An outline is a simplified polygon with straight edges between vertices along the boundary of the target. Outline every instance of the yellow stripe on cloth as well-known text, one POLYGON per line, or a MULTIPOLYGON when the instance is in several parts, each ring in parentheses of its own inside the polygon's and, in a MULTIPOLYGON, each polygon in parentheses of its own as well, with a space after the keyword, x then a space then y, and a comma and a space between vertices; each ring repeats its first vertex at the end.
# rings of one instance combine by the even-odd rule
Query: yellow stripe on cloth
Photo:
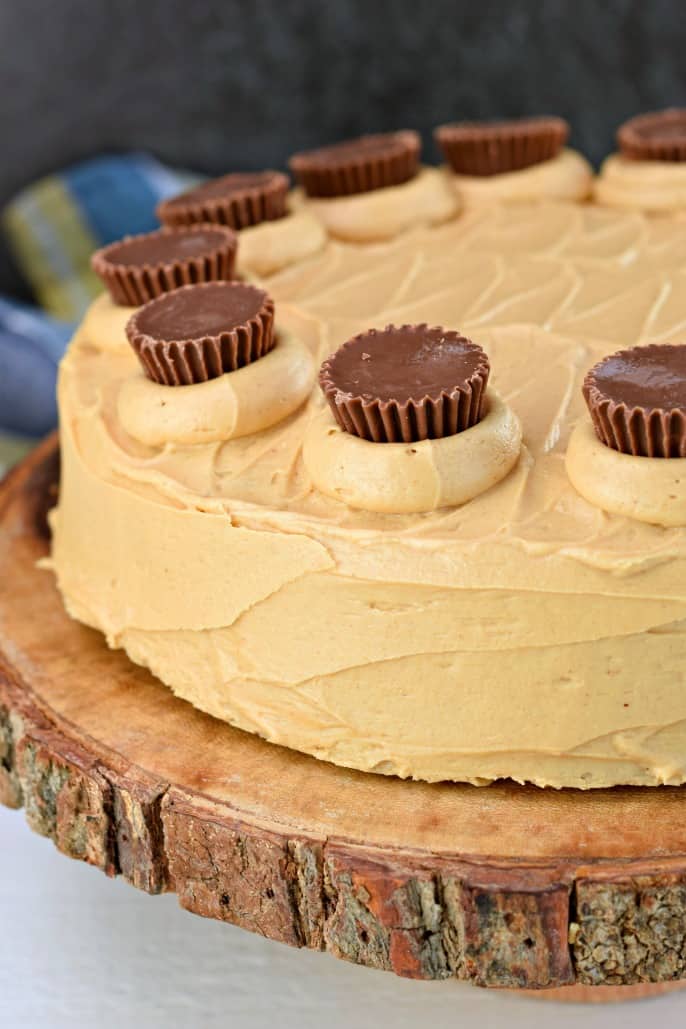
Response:
POLYGON ((47 178, 27 192, 18 196, 3 216, 3 222, 11 243, 38 300, 45 310, 60 319, 71 321, 79 319, 90 300, 101 291, 102 286, 90 267, 90 256, 98 244, 65 186, 58 177, 47 178))

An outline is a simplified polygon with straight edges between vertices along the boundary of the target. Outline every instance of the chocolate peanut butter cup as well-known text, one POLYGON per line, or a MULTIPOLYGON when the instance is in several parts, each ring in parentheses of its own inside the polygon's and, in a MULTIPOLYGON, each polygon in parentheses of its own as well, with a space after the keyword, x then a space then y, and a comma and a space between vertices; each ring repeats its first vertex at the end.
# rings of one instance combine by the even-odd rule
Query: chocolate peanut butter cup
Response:
POLYGON ((648 113, 634 117, 621 125, 617 133, 617 142, 621 153, 624 157, 634 160, 677 162, 686 161, 686 108, 670 108, 661 111, 648 113))
POLYGON ((108 290, 113 301, 120 306, 139 306, 167 292, 188 284, 230 279, 233 277, 237 243, 236 235, 229 229, 210 225, 200 225, 194 228, 174 230, 164 229, 145 234, 130 236, 101 248, 92 255, 91 265, 108 290))
POLYGON ((650 344, 620 351, 602 360, 589 371, 584 381, 583 390, 597 436, 606 446, 626 454, 657 458, 686 457, 686 344, 650 344))
POLYGON ((225 225, 237 230, 280 218, 287 214, 288 176, 276 171, 267 170, 259 172, 234 173, 203 183, 192 189, 159 204, 155 212, 162 224, 170 227, 185 226, 203 222, 225 225))
POLYGON ((264 290, 242 282, 217 282, 183 287, 149 302, 132 315, 126 327, 127 336, 147 375, 156 382, 170 386, 186 385, 206 381, 254 362, 272 349, 275 343, 273 302, 264 290))
POLYGON ((289 162, 290 169, 308 196, 323 198, 339 197, 369 192, 376 189, 402 184, 413 178, 418 171, 421 146, 420 136, 415 131, 404 130, 391 133, 370 135, 293 155, 289 162))
POLYGON ((524 169, 554 158, 565 144, 569 134, 569 125, 563 118, 543 116, 531 118, 489 122, 467 122, 447 124, 437 127, 434 133, 435 140, 450 167, 458 174, 485 177, 524 169))
POLYGON ((422 324, 418 325, 387 326, 384 330, 373 329, 351 338, 323 363, 320 373, 320 386, 340 427, 346 432, 376 443, 414 442, 453 435, 478 423, 482 416, 490 365, 483 349, 457 332, 422 324))

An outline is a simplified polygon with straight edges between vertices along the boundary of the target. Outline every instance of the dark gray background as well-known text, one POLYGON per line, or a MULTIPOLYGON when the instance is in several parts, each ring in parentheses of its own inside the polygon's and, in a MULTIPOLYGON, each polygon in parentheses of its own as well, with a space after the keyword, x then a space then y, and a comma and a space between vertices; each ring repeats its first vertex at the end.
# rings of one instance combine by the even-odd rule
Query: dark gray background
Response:
MULTIPOLYGON (((431 127, 444 120, 544 113, 563 114, 573 125, 572 143, 597 162, 611 149, 616 124, 637 111, 686 102, 686 15, 683 0, 411 0, 218 0, 0 0, 0 124, 4 149, 0 163, 0 206, 22 185, 69 162, 102 152, 135 148, 148 150, 167 161, 209 172, 283 165, 293 150, 369 131, 415 126, 424 134, 427 158, 432 158, 431 127)), ((5 255, 0 254, 0 288, 21 289, 5 255)))

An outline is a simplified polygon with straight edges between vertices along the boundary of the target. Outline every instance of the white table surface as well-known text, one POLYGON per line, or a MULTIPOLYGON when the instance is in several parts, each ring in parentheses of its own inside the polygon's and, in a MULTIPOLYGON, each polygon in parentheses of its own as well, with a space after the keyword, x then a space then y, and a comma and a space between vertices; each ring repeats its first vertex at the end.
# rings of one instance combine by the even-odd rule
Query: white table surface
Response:
POLYGON ((173 896, 149 897, 121 881, 108 880, 101 872, 57 854, 51 843, 29 832, 22 813, 0 809, 0 1026, 4 1029, 121 1029, 130 1025, 158 1029, 230 1027, 234 1029, 393 1029, 459 1027, 463 1029, 529 1029, 552 1026, 556 1029, 645 1029, 654 1023, 664 1029, 686 1025, 686 991, 654 999, 611 1006, 582 1006, 533 1000, 453 982, 427 983, 398 979, 391 974, 355 967, 323 954, 294 950, 228 926, 182 912, 173 896))

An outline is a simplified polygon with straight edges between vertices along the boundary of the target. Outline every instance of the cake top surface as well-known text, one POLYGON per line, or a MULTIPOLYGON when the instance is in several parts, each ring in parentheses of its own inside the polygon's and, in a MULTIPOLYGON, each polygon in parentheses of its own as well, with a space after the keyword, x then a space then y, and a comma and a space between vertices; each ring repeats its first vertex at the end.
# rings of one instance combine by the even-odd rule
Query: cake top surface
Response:
POLYGON ((355 510, 314 490, 302 462, 302 443, 307 427, 326 404, 317 388, 300 411, 266 431, 218 445, 145 447, 126 435, 117 421, 116 398, 121 381, 135 370, 135 358, 126 345, 103 345, 114 337, 111 309, 96 305, 77 335, 63 370, 63 387, 82 457, 121 484, 161 504, 206 511, 229 512, 235 525, 304 534, 321 542, 353 575, 357 559, 347 545, 364 543, 367 575, 391 544, 398 550, 395 574, 410 578, 403 561, 433 581, 488 585, 528 581, 530 553, 550 557, 556 588, 581 591, 602 581, 606 590, 644 595, 674 591, 674 558, 686 558, 686 533, 608 515, 577 495, 565 474, 564 457, 571 430, 580 417, 587 417, 581 387, 588 369, 614 351, 642 342, 677 340, 686 330, 686 237, 678 224, 589 207, 549 203, 476 211, 440 228, 417 230, 391 243, 363 248, 330 242, 319 258, 273 276, 266 285, 277 304, 277 322, 301 337, 319 363, 355 334, 394 323, 423 322, 457 329, 482 346, 490 358, 493 385, 522 420, 525 441, 520 462, 504 481, 465 505, 421 515, 387 515, 355 510), (506 548, 507 568, 499 559, 506 548))

